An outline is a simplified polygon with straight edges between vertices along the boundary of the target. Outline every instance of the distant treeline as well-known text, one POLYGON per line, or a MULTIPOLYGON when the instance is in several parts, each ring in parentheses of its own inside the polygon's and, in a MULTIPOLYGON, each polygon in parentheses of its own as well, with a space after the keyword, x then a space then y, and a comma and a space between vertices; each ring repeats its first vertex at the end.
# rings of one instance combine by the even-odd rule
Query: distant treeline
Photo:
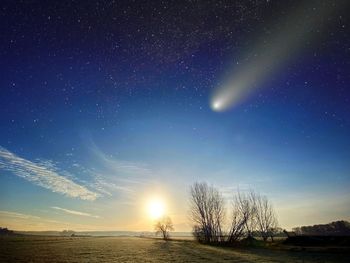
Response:
POLYGON ((350 223, 346 221, 336 221, 326 224, 321 224, 310 226, 305 226, 297 227, 293 228, 293 232, 294 231, 296 235, 311 236, 350 236, 350 223))
POLYGON ((0 236, 6 236, 13 235, 15 234, 13 230, 9 230, 8 228, 4 228, 0 227, 0 236))

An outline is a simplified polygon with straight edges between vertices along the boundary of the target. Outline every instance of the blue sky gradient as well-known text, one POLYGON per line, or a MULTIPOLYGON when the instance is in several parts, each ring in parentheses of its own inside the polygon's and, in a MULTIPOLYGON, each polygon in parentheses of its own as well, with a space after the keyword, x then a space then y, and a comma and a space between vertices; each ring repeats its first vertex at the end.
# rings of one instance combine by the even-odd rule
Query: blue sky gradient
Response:
POLYGON ((331 21, 327 27, 316 25, 320 38, 304 47, 292 61, 276 72, 252 94, 234 107, 224 112, 213 112, 210 107, 210 99, 213 91, 220 83, 228 68, 236 65, 247 46, 251 46, 257 32, 268 39, 268 34, 260 31, 261 25, 268 26, 297 4, 292 1, 247 1, 243 7, 214 5, 182 7, 190 4, 169 4, 166 9, 174 13, 170 19, 164 21, 162 14, 151 19, 164 6, 155 4, 150 7, 122 2, 115 6, 102 2, 97 6, 86 4, 62 3, 55 7, 35 4, 4 2, 1 15, 0 92, 0 225, 23 230, 63 229, 90 230, 149 230, 153 227, 144 209, 146 200, 155 194, 167 201, 167 212, 173 219, 177 231, 187 231, 191 229, 187 216, 187 197, 190 184, 196 181, 205 181, 220 188, 228 199, 237 188, 246 189, 252 188, 268 196, 274 204, 282 227, 288 228, 298 225, 322 223, 341 219, 350 220, 350 73, 349 22, 342 9, 324 18, 331 21), (198 12, 202 15, 204 26, 190 15, 198 12), (88 198, 77 190, 76 185, 88 192, 88 198), (230 12, 244 14, 239 18, 231 18, 230 12), (145 21, 131 13, 144 13, 145 21), (216 16, 207 11, 212 8, 216 16))

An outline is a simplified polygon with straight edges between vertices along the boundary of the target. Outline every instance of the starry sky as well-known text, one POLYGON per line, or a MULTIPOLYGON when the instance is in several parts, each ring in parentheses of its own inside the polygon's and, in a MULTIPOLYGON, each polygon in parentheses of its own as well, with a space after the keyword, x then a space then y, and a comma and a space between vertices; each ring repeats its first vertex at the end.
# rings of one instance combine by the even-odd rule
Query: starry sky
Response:
POLYGON ((0 1, 0 225, 22 230, 151 230, 152 225, 144 210, 146 200, 156 195, 164 199, 177 231, 189 231, 187 199, 189 187, 194 181, 205 181, 218 187, 228 199, 236 189, 253 189, 267 195, 274 204, 281 226, 287 228, 299 225, 322 223, 343 219, 350 220, 350 40, 349 5, 344 1, 287 1, 267 0, 231 1, 0 1), (228 76, 234 79, 244 63, 246 76, 254 86, 250 93, 223 111, 215 111, 211 105, 213 95, 228 76), (255 80, 256 57, 267 60, 284 46, 289 56, 279 56, 279 64, 261 78, 255 80), (267 44, 276 35, 281 36, 277 41, 267 44), (308 30, 300 30, 307 24, 308 30))

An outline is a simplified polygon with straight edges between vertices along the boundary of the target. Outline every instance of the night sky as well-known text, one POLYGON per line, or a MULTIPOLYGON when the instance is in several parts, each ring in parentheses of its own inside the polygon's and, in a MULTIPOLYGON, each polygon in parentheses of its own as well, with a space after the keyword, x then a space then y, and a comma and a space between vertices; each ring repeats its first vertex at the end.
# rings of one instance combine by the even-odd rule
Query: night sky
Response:
POLYGON ((220 188, 228 198, 237 189, 253 189, 267 195, 275 205, 281 226, 287 228, 298 225, 324 223, 341 219, 350 220, 350 40, 349 5, 344 1, 302 1, 252 0, 245 1, 58 1, 1 1, 0 6, 0 225, 23 230, 63 229, 110 230, 142 230, 153 229, 143 210, 145 200, 154 195, 160 196, 167 202, 167 212, 172 218, 177 231, 189 231, 187 199, 189 187, 194 181, 205 181, 220 188), (215 111, 212 106, 213 94, 230 77, 234 79, 241 70, 254 86, 249 94, 223 110, 215 111), (255 79, 256 71, 262 68, 255 63, 257 56, 267 60, 284 46, 289 55, 279 56, 277 65, 260 79, 255 79), (298 31, 298 46, 287 38, 294 27, 298 31), (283 40, 270 41, 280 34, 283 40), (299 29, 307 25, 305 32, 299 29))

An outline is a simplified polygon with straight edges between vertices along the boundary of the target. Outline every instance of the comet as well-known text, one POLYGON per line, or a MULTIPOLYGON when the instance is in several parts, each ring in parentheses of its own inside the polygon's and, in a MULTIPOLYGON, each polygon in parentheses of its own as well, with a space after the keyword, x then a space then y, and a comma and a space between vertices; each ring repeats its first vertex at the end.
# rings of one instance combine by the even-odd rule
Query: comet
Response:
POLYGON ((240 63, 234 66, 227 76, 225 76, 221 82, 222 84, 215 88, 210 99, 210 105, 212 110, 218 112, 225 111, 238 105, 258 89, 273 75, 278 73, 282 69, 294 58, 300 55, 310 43, 315 43, 329 23, 328 21, 338 8, 343 8, 347 1, 307 1, 286 17, 281 18, 270 26, 270 31, 266 31, 256 38, 255 45, 249 48, 248 51, 240 56, 240 63))

